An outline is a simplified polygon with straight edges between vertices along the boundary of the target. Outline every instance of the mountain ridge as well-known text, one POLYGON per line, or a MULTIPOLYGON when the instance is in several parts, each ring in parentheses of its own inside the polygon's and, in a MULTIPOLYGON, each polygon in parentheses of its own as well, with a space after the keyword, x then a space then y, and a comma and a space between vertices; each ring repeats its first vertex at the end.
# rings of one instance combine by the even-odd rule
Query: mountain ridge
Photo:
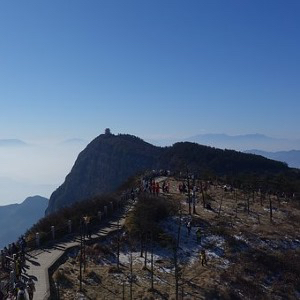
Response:
POLYGON ((204 134, 197 134, 189 137, 183 138, 152 139, 147 139, 152 143, 158 146, 168 146, 178 142, 186 141, 191 142, 195 142, 200 144, 223 149, 231 149, 239 151, 245 151, 249 149, 260 149, 266 151, 288 151, 294 149, 300 149, 300 139, 278 138, 259 133, 251 133, 247 134, 231 135, 224 133, 206 133, 204 134))
POLYGON ((46 208, 48 204, 48 199, 37 195, 28 197, 20 204, 12 204, 0 206, 0 248, 14 241, 36 222, 43 217, 46 208))
POLYGON ((300 170, 300 150, 280 151, 270 152, 256 149, 253 149, 244 151, 246 153, 250 153, 263 156, 264 157, 275 160, 280 161, 287 163, 290 167, 299 168, 300 170))
POLYGON ((203 144, 220 148, 234 149, 240 151, 244 151, 248 149, 261 149, 265 151, 287 151, 296 148, 300 148, 300 140, 295 139, 295 140, 284 138, 277 138, 258 133, 252 134, 235 135, 221 134, 201 134, 193 136, 187 139, 187 141, 196 142, 203 144))
POLYGON ((64 183, 56 190, 51 195, 46 213, 49 214, 65 206, 68 206, 75 202, 84 200, 94 196, 111 192, 120 186, 128 177, 133 176, 148 170, 157 169, 167 169, 179 171, 187 168, 193 172, 203 172, 210 170, 219 175, 240 173, 238 172, 258 172, 263 173, 267 170, 277 173, 284 170, 288 170, 286 164, 274 161, 251 154, 247 154, 232 150, 226 150, 218 149, 189 142, 180 142, 168 147, 158 147, 146 142, 139 138, 131 135, 125 134, 114 135, 110 134, 101 134, 88 144, 86 148, 80 153, 72 168, 70 173, 66 176, 64 183))

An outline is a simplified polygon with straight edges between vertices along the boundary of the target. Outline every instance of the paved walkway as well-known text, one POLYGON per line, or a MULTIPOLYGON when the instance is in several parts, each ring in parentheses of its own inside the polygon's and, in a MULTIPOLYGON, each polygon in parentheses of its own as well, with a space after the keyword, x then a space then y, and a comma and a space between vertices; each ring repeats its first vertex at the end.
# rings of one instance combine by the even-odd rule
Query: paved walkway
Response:
MULTIPOLYGON (((45 300, 50 297, 49 270, 64 254, 67 250, 71 248, 80 246, 80 237, 76 236, 70 241, 66 241, 58 243, 49 248, 40 249, 29 253, 28 252, 26 264, 27 274, 34 279, 35 283, 36 291, 34 294, 34 300, 45 300)), ((92 235, 92 240, 96 240, 106 236, 110 233, 118 229, 117 223, 119 219, 119 226, 121 227, 124 225, 126 216, 128 211, 128 208, 122 215, 120 212, 118 216, 117 212, 112 218, 115 220, 108 222, 104 223, 102 228, 96 233, 92 235)))
MULTIPOLYGON (((27 254, 27 259, 26 264, 27 274, 34 279, 35 283, 36 291, 34 294, 34 300, 47 300, 50 296, 49 270, 64 254, 68 250, 74 247, 80 247, 80 236, 74 236, 72 240, 66 241, 62 241, 48 248, 44 248, 33 251, 27 254)), ((110 233, 118 229, 117 223, 119 219, 119 226, 121 227, 125 224, 125 219, 132 205, 128 205, 123 211, 117 212, 112 215, 111 216, 112 221, 104 221, 103 225, 98 232, 92 235, 92 240, 96 240, 106 236, 110 233)), ((156 179, 156 182, 160 182, 164 181, 168 177, 160 177, 156 179)))

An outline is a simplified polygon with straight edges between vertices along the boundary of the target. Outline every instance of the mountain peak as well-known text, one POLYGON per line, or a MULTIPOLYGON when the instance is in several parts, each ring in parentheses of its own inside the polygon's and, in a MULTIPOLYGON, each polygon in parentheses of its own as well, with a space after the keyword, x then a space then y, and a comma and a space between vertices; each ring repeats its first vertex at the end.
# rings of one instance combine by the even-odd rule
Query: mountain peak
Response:
POLYGON ((33 196, 30 196, 25 199, 21 204, 21 205, 25 205, 43 202, 48 202, 48 199, 44 197, 37 195, 33 196))
POLYGON ((158 151, 158 148, 150 144, 135 136, 127 134, 121 134, 115 135, 110 132, 106 133, 100 135, 90 142, 87 146, 79 155, 71 171, 67 176, 64 183, 55 191, 51 194, 49 206, 46 212, 47 214, 56 210, 61 207, 69 205, 75 201, 79 201, 100 194, 111 192, 121 185, 127 178, 154 167, 158 151))
POLYGON ((20 204, 15 204, 0 206, 0 248, 1 248, 9 243, 13 242, 22 234, 43 216, 46 208, 48 204, 48 199, 40 196, 32 196, 27 198, 20 204))

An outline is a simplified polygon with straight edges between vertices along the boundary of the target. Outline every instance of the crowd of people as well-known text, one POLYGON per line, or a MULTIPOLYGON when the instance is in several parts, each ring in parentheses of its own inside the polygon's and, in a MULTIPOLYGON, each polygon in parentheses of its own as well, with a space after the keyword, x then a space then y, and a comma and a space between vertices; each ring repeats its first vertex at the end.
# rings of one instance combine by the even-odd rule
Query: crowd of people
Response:
POLYGON ((9 244, 8 247, 4 247, 4 249, 0 251, 1 267, 1 271, 8 273, 7 279, 7 283, 0 292, 0 300, 32 300, 35 289, 35 285, 32 279, 26 273, 26 250, 27 244, 25 238, 21 237, 16 243, 9 244))
POLYGON ((169 182, 167 182, 163 181, 161 185, 156 181, 154 176, 146 177, 145 176, 142 180, 142 191, 148 193, 158 196, 161 193, 169 193, 170 189, 170 185, 169 182))

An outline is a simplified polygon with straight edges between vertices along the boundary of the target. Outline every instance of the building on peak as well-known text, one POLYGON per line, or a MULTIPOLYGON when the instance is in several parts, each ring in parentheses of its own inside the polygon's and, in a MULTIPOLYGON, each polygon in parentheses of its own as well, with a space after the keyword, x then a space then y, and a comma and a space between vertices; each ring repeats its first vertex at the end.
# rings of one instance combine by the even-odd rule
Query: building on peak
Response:
POLYGON ((106 128, 105 131, 105 135, 111 135, 111 131, 110 128, 106 128))

